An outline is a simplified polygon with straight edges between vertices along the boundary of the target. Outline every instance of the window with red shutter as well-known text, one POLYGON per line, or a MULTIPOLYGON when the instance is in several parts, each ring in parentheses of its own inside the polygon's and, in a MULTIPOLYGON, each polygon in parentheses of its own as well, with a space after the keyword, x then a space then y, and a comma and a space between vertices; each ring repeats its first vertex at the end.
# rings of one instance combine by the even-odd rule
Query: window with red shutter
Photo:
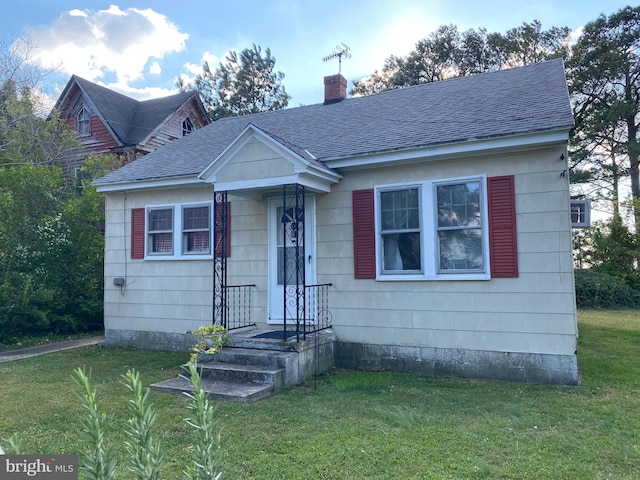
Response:
POLYGON ((145 208, 133 208, 131 211, 131 259, 144 259, 145 234, 145 208))
POLYGON ((376 275, 375 223, 374 202, 374 189, 367 190, 352 191, 353 209, 354 256, 354 270, 356 279, 375 279, 376 275))
POLYGON ((487 179, 487 188, 489 219, 489 237, 491 273, 492 277, 514 278, 518 276, 517 240, 516 223, 514 175, 509 176, 491 177, 487 179))
POLYGON ((474 178, 427 180, 413 184, 386 186, 353 192, 354 266, 355 278, 376 278, 376 265, 381 265, 378 279, 401 280, 489 280, 489 270, 493 277, 518 277, 514 181, 514 176, 484 178, 474 178), (421 201, 417 201, 409 195, 420 191, 421 201), (380 215, 378 231, 376 229, 376 214, 380 215), (409 239, 413 242, 400 242, 409 239), (376 211, 376 202, 380 203, 376 211))

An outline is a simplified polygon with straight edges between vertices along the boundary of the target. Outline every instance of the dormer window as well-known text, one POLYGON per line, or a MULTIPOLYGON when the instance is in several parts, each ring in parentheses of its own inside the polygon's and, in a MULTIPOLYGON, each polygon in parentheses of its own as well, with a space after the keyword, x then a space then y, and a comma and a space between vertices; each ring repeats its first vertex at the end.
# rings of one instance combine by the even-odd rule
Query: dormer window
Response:
POLYGON ((81 108, 76 115, 76 128, 79 135, 85 136, 90 134, 90 117, 89 113, 85 107, 81 107, 81 108))
POLYGON ((194 131, 194 127, 190 119, 189 118, 185 118, 182 123, 182 135, 185 136, 194 131))

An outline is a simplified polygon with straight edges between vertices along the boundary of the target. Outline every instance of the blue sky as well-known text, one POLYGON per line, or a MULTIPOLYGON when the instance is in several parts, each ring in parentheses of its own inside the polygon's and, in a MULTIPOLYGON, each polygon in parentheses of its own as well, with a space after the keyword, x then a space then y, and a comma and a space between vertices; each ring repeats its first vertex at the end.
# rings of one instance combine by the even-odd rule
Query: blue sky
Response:
POLYGON ((38 47, 32 55, 46 65, 58 65, 57 73, 49 78, 44 88, 55 99, 73 73, 138 99, 145 99, 176 93, 175 82, 180 75, 187 80, 200 70, 205 58, 215 67, 230 49, 239 51, 255 43, 264 49, 269 48, 276 59, 276 69, 285 73, 284 84, 291 97, 290 106, 318 103, 323 99, 323 76, 338 73, 337 61, 323 62, 323 58, 335 51, 337 45, 344 43, 351 48, 352 58, 343 61, 342 73, 351 82, 380 69, 388 55, 406 55, 417 42, 441 25, 455 24, 460 31, 484 27, 490 32, 503 32, 535 19, 540 20, 544 30, 554 26, 567 26, 576 31, 602 14, 610 15, 628 4, 622 1, 564 0, 531 0, 527 1, 477 0, 198 0, 185 1, 169 0, 108 1, 86 0, 4 0, 0 28, 0 40, 7 42, 22 34, 29 34, 38 47))

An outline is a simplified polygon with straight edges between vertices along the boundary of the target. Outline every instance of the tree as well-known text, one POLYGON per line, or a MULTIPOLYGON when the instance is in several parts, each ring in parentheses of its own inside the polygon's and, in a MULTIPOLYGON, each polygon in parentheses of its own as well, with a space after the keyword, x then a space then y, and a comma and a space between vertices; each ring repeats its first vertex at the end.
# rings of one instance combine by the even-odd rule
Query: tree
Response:
POLYGON ((488 33, 483 27, 477 30, 471 29, 461 33, 455 25, 441 26, 434 32, 417 43, 415 49, 405 57, 390 56, 386 61, 381 72, 377 72, 354 83, 351 95, 367 95, 385 90, 469 75, 519 66, 559 57, 565 57, 569 50, 570 29, 566 27, 556 27, 543 31, 540 21, 535 20, 531 23, 525 23, 508 31, 503 35, 499 33, 488 33))
MULTIPOLYGON (((568 64, 570 90, 574 104, 576 126, 573 136, 576 149, 575 169, 589 167, 597 180, 603 177, 597 174, 602 171, 615 173, 613 187, 618 189, 620 175, 630 176, 631 192, 634 202, 634 217, 635 231, 640 234, 640 209, 637 204, 640 199, 640 148, 637 137, 639 125, 640 99, 640 58, 637 51, 640 46, 640 7, 626 7, 608 17, 602 15, 596 20, 586 25, 583 34, 573 48, 571 59, 568 64), (609 161, 609 168, 604 167, 609 161)), ((619 199, 619 191, 614 191, 614 199, 619 199)))
POLYGON ((18 166, 0 168, 0 209, 3 213, 0 223, 0 337, 43 331, 65 332, 96 329, 102 324, 103 262, 104 239, 101 234, 102 196, 96 193, 94 187, 85 188, 79 197, 65 188, 61 170, 57 167, 26 164, 18 166))
MULTIPOLYGON (((224 60, 216 69, 212 70, 208 62, 204 63, 202 73, 195 78, 195 87, 199 92, 204 105, 213 121, 221 118, 282 109, 286 107, 290 98, 282 82, 285 75, 281 72, 274 72, 276 59, 272 56, 270 50, 266 49, 263 57, 261 47, 253 44, 252 48, 247 48, 238 54, 234 51, 229 52, 224 60)), ((191 86, 178 81, 177 86, 184 90, 191 86)))
POLYGON ((9 42, 0 42, 0 165, 15 165, 28 163, 37 164, 52 164, 63 158, 78 145, 75 134, 59 117, 55 112, 46 118, 49 113, 41 103, 35 93, 39 89, 42 80, 52 71, 33 64, 30 60, 31 53, 35 47, 28 36, 20 36, 9 42))

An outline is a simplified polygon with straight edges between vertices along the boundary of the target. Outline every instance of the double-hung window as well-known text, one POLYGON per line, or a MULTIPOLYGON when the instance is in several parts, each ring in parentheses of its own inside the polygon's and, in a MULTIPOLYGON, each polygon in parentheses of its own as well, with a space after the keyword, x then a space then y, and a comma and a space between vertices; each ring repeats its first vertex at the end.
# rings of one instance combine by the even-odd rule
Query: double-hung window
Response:
POLYGON ((376 199, 377 209, 378 280, 459 279, 488 279, 488 237, 485 185, 485 178, 458 179, 431 181, 400 185, 378 186, 376 199))
POLYGON ((420 245, 421 241, 420 220, 420 187, 410 187, 398 189, 380 191, 380 232, 382 248, 382 272, 421 272, 421 250, 420 245))
POLYGON ((478 179, 459 183, 435 185, 435 197, 437 204, 437 225, 438 273, 473 272, 484 272, 483 230, 481 210, 481 183, 478 179))
MULTIPOLYGON (((131 259, 178 260, 200 260, 213 258, 213 203, 195 203, 156 205, 131 209, 131 259)), ((228 203, 226 207, 227 212, 226 221, 220 228, 226 228, 224 235, 227 241, 225 255, 229 257, 230 247, 228 241, 230 232, 228 219, 229 211, 228 203)))
POLYGON ((184 254, 209 254, 211 251, 211 237, 210 222, 211 214, 209 205, 201 206, 184 206, 182 210, 183 228, 183 240, 182 245, 184 254))
POLYGON ((167 208, 148 208, 148 249, 149 255, 173 255, 174 251, 174 234, 173 227, 174 207, 167 208))

